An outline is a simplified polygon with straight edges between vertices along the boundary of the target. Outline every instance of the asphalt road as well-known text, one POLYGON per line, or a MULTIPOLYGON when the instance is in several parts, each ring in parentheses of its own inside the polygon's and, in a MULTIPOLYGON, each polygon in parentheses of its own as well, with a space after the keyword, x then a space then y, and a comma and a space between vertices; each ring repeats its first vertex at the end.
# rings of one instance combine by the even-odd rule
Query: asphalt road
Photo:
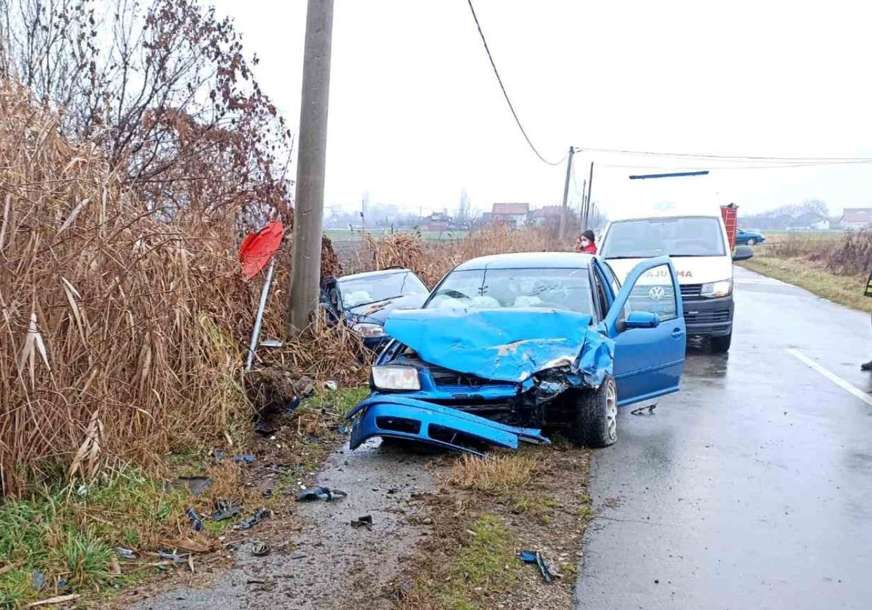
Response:
POLYGON ((653 416, 634 416, 622 409, 617 445, 595 453, 590 490, 598 516, 587 531, 576 594, 577 609, 872 609, 872 394, 872 376, 859 372, 859 364, 872 358, 872 333, 869 316, 830 303, 794 287, 737 268, 735 332, 729 357, 690 352, 681 393, 662 400, 653 416))

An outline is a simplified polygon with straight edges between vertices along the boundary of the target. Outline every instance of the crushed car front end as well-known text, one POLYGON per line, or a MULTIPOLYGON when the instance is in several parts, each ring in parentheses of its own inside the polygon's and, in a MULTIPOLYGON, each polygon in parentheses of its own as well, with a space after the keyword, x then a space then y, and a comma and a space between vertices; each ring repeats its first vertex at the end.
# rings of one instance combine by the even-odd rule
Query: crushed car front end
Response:
POLYGON ((598 386, 612 370, 613 343, 591 326, 591 316, 573 312, 542 309, 517 309, 500 311, 426 310, 395 312, 388 320, 388 333, 395 339, 378 358, 371 375, 372 394, 353 410, 352 450, 373 436, 410 440, 478 454, 487 444, 517 449, 519 442, 548 443, 541 428, 555 424, 572 411, 574 393, 598 386))

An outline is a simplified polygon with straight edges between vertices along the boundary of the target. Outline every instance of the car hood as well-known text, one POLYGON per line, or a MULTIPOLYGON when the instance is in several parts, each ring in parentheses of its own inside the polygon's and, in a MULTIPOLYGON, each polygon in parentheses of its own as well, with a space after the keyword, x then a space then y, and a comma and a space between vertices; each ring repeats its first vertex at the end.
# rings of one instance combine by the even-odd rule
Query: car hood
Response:
POLYGON ((410 309, 417 309, 421 307, 427 298, 427 295, 419 294, 411 294, 388 300, 356 307, 348 309, 348 318, 353 322, 364 322, 384 325, 385 321, 389 314, 395 310, 410 309))
POLYGON ((514 308, 489 310, 433 309, 391 312, 384 329, 387 334, 415 351, 422 360, 437 366, 495 381, 522 383, 540 371, 568 365, 588 385, 598 386, 612 370, 614 347, 613 342, 591 327, 591 315, 559 310, 514 308))

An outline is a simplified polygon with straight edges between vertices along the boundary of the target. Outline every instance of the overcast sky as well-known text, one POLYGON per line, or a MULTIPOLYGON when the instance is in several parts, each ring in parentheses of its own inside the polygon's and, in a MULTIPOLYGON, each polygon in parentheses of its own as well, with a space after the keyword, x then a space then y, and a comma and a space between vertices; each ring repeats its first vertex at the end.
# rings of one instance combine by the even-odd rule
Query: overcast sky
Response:
MULTIPOLYGON (((872 157, 872 80, 869 76, 872 12, 865 2, 693 1, 475 0, 474 4, 503 79, 529 135, 545 157, 560 160, 570 145, 581 147, 738 155, 872 157)), ((561 201, 565 166, 549 167, 533 156, 516 127, 496 83, 465 0, 335 0, 326 206, 357 206, 365 190, 373 201, 398 204, 411 210, 454 210, 465 187, 475 208, 488 210, 494 201, 530 202, 534 207, 561 201)), ((734 201, 747 213, 811 198, 824 199, 835 212, 843 207, 872 206, 872 165, 713 171, 720 163, 583 152, 577 155, 576 184, 579 191, 591 160, 596 161, 593 195, 612 217, 638 213, 657 201, 674 197, 689 201, 734 201), (611 166, 633 164, 669 168, 712 167, 710 177, 629 182, 627 176, 642 170, 611 166)), ((259 80, 291 125, 298 125, 306 0, 216 0, 218 11, 234 18, 249 51, 260 55, 259 80)))

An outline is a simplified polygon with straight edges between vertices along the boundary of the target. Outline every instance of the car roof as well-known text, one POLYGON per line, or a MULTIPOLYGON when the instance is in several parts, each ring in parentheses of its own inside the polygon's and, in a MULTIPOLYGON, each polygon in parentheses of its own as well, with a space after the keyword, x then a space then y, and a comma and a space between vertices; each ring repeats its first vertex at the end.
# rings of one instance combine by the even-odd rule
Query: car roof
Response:
POLYGON ((588 268, 592 255, 569 252, 525 252, 521 253, 502 254, 479 257, 464 262, 457 266, 454 270, 508 269, 537 268, 588 268))
POLYGON ((389 268, 389 269, 366 272, 338 277, 337 282, 344 282, 342 281, 372 278, 401 273, 410 273, 411 271, 405 268, 389 268))

